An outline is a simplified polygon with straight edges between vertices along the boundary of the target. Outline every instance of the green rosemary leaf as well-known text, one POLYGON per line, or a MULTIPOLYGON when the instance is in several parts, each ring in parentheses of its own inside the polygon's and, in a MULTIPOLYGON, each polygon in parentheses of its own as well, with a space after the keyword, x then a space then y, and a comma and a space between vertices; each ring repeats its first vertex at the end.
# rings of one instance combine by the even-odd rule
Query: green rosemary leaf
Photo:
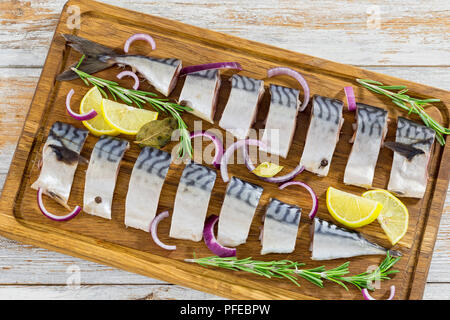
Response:
POLYGON ((98 86, 96 86, 97 88, 105 99, 109 98, 108 97, 108 96, 104 90, 100 87, 98 86))
POLYGON ((390 90, 401 90, 406 89, 406 86, 399 85, 397 86, 383 86, 381 85, 378 87, 383 89, 390 90))
POLYGON ((358 83, 360 81, 362 82, 374 84, 379 85, 383 85, 382 83, 374 80, 366 79, 357 79, 358 83))
POLYGON ((82 62, 85 58, 85 55, 83 54, 76 67, 74 68, 78 69, 82 62))
MULTIPOLYGON (((117 97, 113 90, 109 87, 107 87, 109 92, 110 92, 113 97, 114 100, 117 101, 117 97)), ((107 98, 106 96, 105 98, 107 98)))

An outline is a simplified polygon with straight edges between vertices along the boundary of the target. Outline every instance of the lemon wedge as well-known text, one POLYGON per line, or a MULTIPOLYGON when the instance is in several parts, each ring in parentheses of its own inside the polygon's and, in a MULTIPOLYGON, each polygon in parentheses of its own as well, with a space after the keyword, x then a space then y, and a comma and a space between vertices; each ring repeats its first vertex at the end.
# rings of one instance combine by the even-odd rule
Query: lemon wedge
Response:
POLYGON ((145 124, 158 118, 158 113, 150 110, 136 108, 131 106, 103 98, 101 106, 102 113, 105 120, 109 125, 121 133, 129 135, 136 135, 141 127, 145 124))
POLYGON ((283 166, 268 162, 263 162, 255 168, 252 172, 257 176, 269 178, 274 176, 278 173, 283 169, 283 166))
POLYGON ((350 228, 355 228, 364 226, 374 221, 380 213, 383 207, 383 205, 377 201, 359 196, 339 190, 332 187, 328 187, 326 195, 326 202, 328 210, 335 220, 350 228))
POLYGON ((82 121, 83 125, 95 136, 108 135, 114 136, 119 134, 120 132, 115 129, 105 122, 101 112, 102 96, 98 88, 94 86, 85 94, 80 104, 80 113, 82 114, 88 112, 93 109, 97 111, 97 116, 90 120, 82 121))
POLYGON ((374 200, 382 204, 383 208, 380 213, 377 219, 392 245, 394 245, 404 236, 408 229, 409 215, 407 207, 396 197, 386 190, 372 190, 365 192, 362 196, 363 198, 374 200))

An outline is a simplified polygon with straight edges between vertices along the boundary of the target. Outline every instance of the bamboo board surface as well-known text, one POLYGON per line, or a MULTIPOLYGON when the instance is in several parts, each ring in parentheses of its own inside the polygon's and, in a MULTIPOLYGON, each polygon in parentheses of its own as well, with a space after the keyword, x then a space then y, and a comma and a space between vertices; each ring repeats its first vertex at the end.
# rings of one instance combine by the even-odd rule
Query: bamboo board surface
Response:
MULTIPOLYGON (((305 63, 299 63, 300 67, 298 69, 312 79, 307 78, 309 81, 314 93, 324 94, 330 92, 334 92, 336 97, 342 99, 343 96, 341 88, 348 80, 346 76, 343 76, 343 71, 338 70, 341 66, 328 62, 318 61, 321 59, 315 59, 308 57, 304 58, 309 61, 305 63), (331 82, 336 82, 325 87, 319 88, 319 80, 326 79, 331 82), (315 72, 317 72, 317 65, 321 66, 320 70, 324 70, 327 72, 321 73, 315 78, 315 72), (336 79, 331 73, 338 73, 338 78, 336 79), (340 92, 341 96, 339 96, 339 90, 340 92)), ((323 179, 315 185, 316 180, 320 180, 311 175, 312 176, 305 175, 305 180, 311 179, 313 187, 314 185, 319 190, 321 190, 322 198, 322 204, 323 202, 323 195, 324 187, 334 181, 342 181, 342 175, 339 176, 339 167, 343 167, 345 164, 345 158, 348 154, 350 147, 347 142, 351 134, 350 125, 352 121, 351 116, 349 119, 349 115, 346 115, 346 120, 347 126, 343 130, 337 152, 338 158, 334 160, 335 162, 332 166, 332 171, 334 171, 334 175, 330 175, 330 177, 323 179), (335 161, 342 157, 342 161, 341 162, 335 161)), ((118 235, 123 234, 124 228, 122 223, 123 217, 119 214, 115 216, 112 222, 102 221, 97 221, 98 218, 83 216, 79 223, 91 224, 95 227, 85 229, 85 234, 89 237, 94 236, 98 239, 102 239, 102 229, 107 225, 112 231, 117 230, 117 234, 114 232, 109 232, 118 235), (81 220, 87 218, 89 221, 82 222, 81 220)), ((27 208, 27 206, 23 207, 23 203, 35 203, 28 200, 34 199, 34 192, 25 192, 23 198, 19 197, 22 204, 18 208, 17 217, 22 218, 24 223, 35 228, 42 228, 43 223, 47 225, 47 221, 37 214, 36 213, 37 208, 27 208)), ((232 56, 234 60, 240 61, 245 67, 246 62, 249 66, 251 59, 246 60, 246 58, 241 54, 234 52, 228 53, 227 51, 226 55, 219 55, 225 53, 208 51, 208 53, 203 56, 192 56, 186 55, 186 59, 183 55, 182 59, 185 65, 189 64, 202 63, 207 61, 232 60, 229 56, 232 56), (218 54, 215 57, 214 54, 218 54)), ((148 238, 146 234, 139 235, 140 231, 134 231, 126 230, 127 239, 125 239, 114 236, 107 240, 113 243, 119 243, 127 247, 131 247, 143 251, 151 251, 154 249, 152 246, 148 247, 151 243, 148 243, 148 238)), ((71 120, 65 115, 63 108, 60 107, 55 109, 55 113, 51 115, 48 119, 45 119, 45 129, 39 131, 39 134, 35 137, 33 137, 33 141, 36 140, 33 148, 35 155, 39 153, 37 151, 42 143, 45 140, 48 129, 52 122, 51 117, 55 119, 63 117, 69 121, 71 120)), ((425 209, 425 212, 417 212, 415 217, 418 229, 410 230, 408 235, 403 239, 401 244, 407 249, 411 251, 415 250, 417 243, 417 238, 413 237, 415 231, 420 230, 421 219, 425 217, 422 216, 427 214, 425 209)), ((269 67, 274 66, 273 63, 278 61, 270 61, 271 65, 267 60, 273 59, 273 57, 269 57, 270 59, 266 57, 259 57, 256 59, 258 62, 257 67, 262 69, 253 70, 248 69, 250 75, 257 77, 264 77, 265 70, 269 67)), ((303 225, 299 234, 300 239, 295 254, 303 250, 303 255, 297 256, 294 255, 291 257, 305 262, 308 258, 308 256, 304 254, 306 246, 309 241, 307 238, 307 233, 305 230, 305 225, 303 225)), ((137 155, 138 150, 134 149, 129 152, 120 175, 119 176, 119 180, 127 181, 127 179, 133 163, 137 155)), ((415 85, 406 84, 419 94, 423 94, 427 96, 439 95, 446 102, 444 96, 446 93, 439 90, 434 90, 431 88, 415 85)), ((64 100, 65 93, 69 87, 63 83, 59 88, 57 83, 57 91, 51 99, 52 100, 50 108, 53 108, 53 105, 57 105, 61 106, 64 100)), ((259 244, 257 244, 255 240, 257 236, 257 224, 252 227, 251 235, 253 235, 253 246, 250 251, 244 251, 248 249, 243 247, 240 251, 245 253, 247 252, 255 257, 254 253, 259 251, 259 244)), ((298 135, 299 144, 293 148, 298 151, 296 155, 292 156, 292 152, 286 164, 292 168, 299 155, 302 146, 301 143, 305 139, 298 135)), ((295 289, 291 296, 295 298, 295 294, 299 292, 310 294, 318 293, 316 287, 309 288, 305 285, 301 290, 296 290, 297 288, 292 288, 292 285, 288 283, 285 287, 288 290, 295 289)), ((101 36, 89 34, 89 30, 85 30, 83 26, 82 27, 80 35, 90 38, 102 43, 109 44, 110 38, 106 39, 106 37, 102 39, 101 36), (86 31, 86 34, 82 33, 86 31)), ((362 102, 371 103, 377 105, 386 102, 373 97, 370 95, 362 91, 359 93, 363 96, 358 96, 364 101, 362 102)), ((125 29, 122 36, 120 36, 120 32, 116 34, 118 38, 115 44, 115 48, 119 48, 129 33, 134 33, 138 29, 125 29)), ((82 195, 82 190, 79 188, 84 184, 81 180, 75 187, 72 196, 73 203, 79 203, 82 195), (77 195, 76 189, 79 191, 77 195)), ((167 207, 170 208, 170 204, 173 199, 174 188, 170 189, 169 185, 167 192, 168 198, 164 199, 161 204, 161 208, 167 207), (169 199, 172 191, 172 200, 169 199)), ((376 257, 375 259, 355 259, 352 263, 356 270, 360 271, 360 266, 367 262, 369 264, 377 261, 376 257)), ((301 115, 299 121, 300 125, 303 125, 303 128, 299 127, 298 133, 305 132, 305 126, 308 122, 308 110, 303 114, 301 115)), ((61 229, 71 231, 79 232, 78 227, 80 225, 69 225, 69 224, 62 227, 56 224, 57 230, 51 230, 60 233, 61 229)), ((161 53, 161 56, 167 55, 168 46, 166 48, 166 52, 164 52, 164 37, 160 38, 157 38, 158 44, 158 54, 161 53)), ((376 238, 379 237, 381 241, 380 229, 375 228, 369 228, 365 230, 369 236, 371 235, 376 238)), ((239 176, 252 181, 252 177, 245 171, 236 167, 236 171, 232 171, 232 173, 237 173, 239 176)), ((345 70, 346 72, 353 73, 353 77, 355 74, 361 75, 357 72, 362 72, 366 77, 375 76, 369 72, 363 71, 350 67, 350 70, 345 70)), ((121 194, 124 198, 127 183, 120 182, 116 191, 117 195, 121 194)), ((91 148, 96 139, 91 136, 89 142, 83 151, 85 155, 89 155, 90 151, 89 147, 91 148)), ((384 176, 380 173, 379 178, 375 185, 378 186, 386 185, 386 177, 387 172, 384 176)), ((223 183, 222 186, 218 186, 217 190, 217 194, 214 199, 219 202, 224 189, 223 183)), ((433 164, 430 169, 432 173, 437 172, 438 160, 435 156, 433 159, 433 164)), ((38 129, 40 126, 38 122, 34 124, 30 123, 30 118, 28 118, 26 128, 29 123, 31 131, 38 129)), ((174 168, 174 178, 168 182, 172 181, 172 188, 178 180, 176 174, 180 172, 179 168, 174 168)), ((307 196, 304 194, 304 201, 300 198, 298 204, 304 207, 308 206, 307 196)), ((78 57, 71 52, 69 52, 67 56, 68 61, 71 63, 78 57)), ((293 191, 286 194, 286 199, 291 199, 297 195, 298 191, 293 191)), ((33 170, 30 170, 30 176, 26 178, 28 187, 29 187, 29 182, 36 178, 33 175, 33 170)), ((411 204, 417 210, 423 206, 423 202, 418 202, 411 204)), ((116 71, 109 70, 103 74, 109 77, 113 77, 116 71)), ((56 46, 61 46, 61 41, 55 38, 55 42, 52 46, 52 50, 56 46)), ((377 76, 377 79, 381 80, 386 79, 386 82, 392 81, 392 78, 388 77, 377 76)), ((444 112, 448 111, 446 110, 441 114, 444 122, 448 121, 448 115, 444 112)), ((195 246, 197 252, 208 254, 208 251, 200 251, 206 249, 195 246)), ((390 129, 391 139, 396 127, 391 125, 390 129)), ((438 184, 439 187, 439 180, 430 180, 430 185, 438 184)), ((405 267, 413 267, 414 263, 409 261, 407 266, 404 258, 405 263, 405 267)), ((33 115, 33 108, 35 108, 36 100, 36 96, 35 98, 30 116, 31 118, 33 115)), ((357 188, 349 188, 350 191, 360 192, 361 190, 357 188)), ((382 159, 389 158, 389 155, 385 153, 381 155, 382 159)), ((404 297, 407 297, 408 287, 401 291, 405 293, 404 297)), ((87 21, 91 22, 88 27, 95 26, 95 22, 91 20, 87 21)), ((292 82, 289 82, 286 78, 286 84, 292 86, 296 85, 292 82)), ((192 32, 187 32, 191 35, 195 34, 197 30, 193 28, 192 32)), ((262 207, 261 205, 258 211, 258 215, 262 215, 262 207)), ((79 86, 75 89, 85 90, 79 82, 79 86)), ((266 284, 271 286, 278 285, 273 282, 269 282, 266 284)), ((326 211, 321 211, 320 215, 326 217, 326 211)), ((192 248, 186 248, 186 252, 192 253, 192 248)), ((442 150, 438 147, 435 154, 439 154, 442 150)), ((82 178, 83 175, 80 171, 76 174, 82 178)), ((221 208, 212 206, 212 211, 221 208)), ((175 92, 174 96, 175 96, 181 87, 179 86, 175 92)), ((9 182, 7 182, 4 193, 5 195, 9 182)), ((121 199, 116 197, 117 203, 120 203, 121 199)), ((61 27, 65 27, 60 24, 57 30, 61 30, 61 27)), ((286 53, 286 57, 292 55, 292 53, 286 53)), ((226 89, 221 95, 226 96, 226 89)), ((266 189, 270 188, 264 184, 261 183, 266 189)), ((44 70, 43 74, 45 74, 48 68, 46 67, 44 70)), ((257 179, 255 181, 253 177, 253 182, 260 183, 257 179)), ((409 276, 403 276, 407 279, 411 276, 409 272, 409 276)), ((258 55, 256 50, 251 53, 258 55)), ((339 294, 339 292, 335 292, 334 297, 339 294)), ((194 45, 192 42, 188 41, 190 45, 194 45)), ((16 165, 14 160, 12 168, 16 165)), ((176 253, 182 255, 183 251, 176 253)), ((381 173, 383 170, 383 164, 381 167, 381 173)), ((396 281, 398 281, 400 277, 396 277, 396 281)), ((243 40, 244 45, 248 43, 243 40)), ((299 53, 294 55, 300 57, 299 53)), ((47 67, 49 64, 49 60, 47 60, 47 67)), ((289 61, 286 58, 283 62, 289 61)), ((252 245, 249 240, 249 247, 252 245)), ((139 29, 139 31, 142 31, 146 29, 139 29)), ((227 43, 232 43, 232 41, 227 41, 227 43)), ((391 116, 395 116, 394 111, 391 116)), ((433 199, 433 204, 437 203, 433 199)), ((181 246, 185 242, 180 242, 181 246)), ((90 19, 89 15, 85 18, 90 19)), ((276 192, 276 190, 272 190, 271 192, 276 192)), ((146 50, 143 46, 142 50, 146 50)), ((80 168, 82 172, 84 168, 80 168)), ((84 237, 83 240, 88 241, 84 237)), ((434 244, 434 240, 430 241, 434 244)), ((154 30, 154 27, 149 29, 154 30)), ((50 91, 50 86, 47 90, 50 91)), ((435 226, 438 225, 438 220, 435 226)), ((324 295, 319 297, 324 298, 324 295)), ((232 38, 232 40, 239 40, 232 38)), ((136 50, 140 49, 138 46, 136 50)), ((59 68, 64 67, 60 65, 59 68)), ((223 38, 227 38, 224 35, 223 38)), ((402 83, 406 83, 403 80, 402 83)), ((446 191, 446 185, 444 189, 446 191)), ((265 197, 268 197, 267 193, 265 197)), ((267 198, 263 201, 267 201, 267 198)), ((259 219, 255 219, 256 222, 259 219)), ((171 43, 169 39, 169 44, 171 43)), ((430 191, 430 186, 428 190, 430 191)), ((166 280, 170 280, 166 278, 166 280)))

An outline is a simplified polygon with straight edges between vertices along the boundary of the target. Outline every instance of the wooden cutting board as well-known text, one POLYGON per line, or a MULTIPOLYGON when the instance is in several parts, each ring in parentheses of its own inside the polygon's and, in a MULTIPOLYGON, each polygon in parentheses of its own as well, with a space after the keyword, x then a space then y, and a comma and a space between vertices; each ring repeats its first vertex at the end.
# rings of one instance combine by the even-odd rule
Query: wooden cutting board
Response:
MULTIPOLYGON (((75 106, 88 89, 80 80, 68 82, 56 82, 54 77, 80 58, 80 54, 67 47, 60 33, 72 33, 111 47, 120 52, 124 42, 131 34, 140 32, 152 34, 157 43, 157 49, 151 53, 148 46, 139 42, 133 44, 132 52, 160 57, 176 57, 182 60, 184 66, 219 61, 238 61, 244 68, 241 74, 265 80, 266 86, 275 83, 298 88, 296 81, 287 77, 265 78, 267 69, 277 66, 286 66, 302 72, 308 82, 312 93, 344 100, 343 86, 352 85, 358 101, 387 109, 391 120, 386 140, 394 140, 396 127, 396 118, 401 112, 386 98, 373 94, 357 85, 355 78, 373 79, 388 84, 403 84, 409 88, 411 95, 423 98, 438 97, 444 102, 435 104, 428 111, 445 126, 449 126, 449 92, 384 75, 199 28, 162 18, 146 15, 91 1, 75 0, 67 3, 60 18, 34 98, 10 168, 0 201, 0 232, 7 237, 46 248, 163 280, 234 299, 361 299, 360 291, 352 287, 348 292, 330 281, 323 290, 301 279, 301 288, 285 280, 261 278, 254 275, 212 268, 205 268, 182 261, 193 256, 203 257, 212 255, 203 242, 196 243, 168 238, 169 219, 164 220, 159 227, 160 238, 167 243, 178 245, 176 251, 165 251, 154 244, 148 233, 124 227, 124 203, 131 171, 140 149, 134 143, 126 154, 119 174, 114 197, 112 220, 106 220, 83 213, 71 221, 60 223, 49 220, 40 213, 36 201, 36 192, 29 187, 39 174, 37 164, 51 125, 57 120, 83 127, 66 113, 64 105, 65 97, 71 87, 77 92, 72 101, 75 106), (67 23, 71 19, 66 10, 69 5, 79 6, 81 14, 81 28, 72 30, 67 23)), ((449 179, 449 146, 442 147, 436 143, 429 167, 429 182, 424 199, 402 199, 409 209, 410 219, 408 233, 394 248, 404 253, 396 268, 401 271, 389 281, 382 283, 380 293, 394 283, 397 288, 397 299, 420 299, 423 293, 449 179)), ((270 198, 274 196, 283 201, 297 205, 309 211, 311 203, 308 193, 294 187, 279 191, 277 186, 260 180, 249 172, 243 164, 229 166, 230 174, 263 186, 264 191, 252 225, 247 243, 238 247, 238 258, 251 257, 264 260, 288 259, 305 263, 308 268, 324 265, 330 269, 349 260, 351 273, 359 273, 383 261, 381 256, 363 257, 317 262, 310 260, 309 243, 309 222, 305 214, 301 219, 295 252, 291 254, 272 254, 261 256, 258 238, 262 215, 270 198)), ((345 112, 345 121, 328 177, 320 178, 306 171, 295 179, 309 183, 319 195, 319 217, 332 221, 325 205, 325 192, 329 185, 360 195, 364 189, 343 185, 343 172, 352 145, 348 141, 352 134, 353 113, 345 112)), ((286 171, 296 167, 302 151, 311 110, 310 105, 299 117, 294 142, 288 158, 280 160, 286 171)), ((161 195, 158 212, 168 209, 171 213, 178 182, 184 165, 172 164, 161 195)), ((376 170, 374 188, 387 188, 393 152, 382 148, 376 170)), ((71 207, 82 202, 86 165, 80 164, 77 170, 69 203, 71 207)), ((219 174, 211 198, 208 214, 219 214, 226 187, 219 174)), ((359 230, 369 239, 389 248, 389 243, 379 225, 375 222, 359 230)), ((228 81, 223 81, 215 125, 203 122, 203 129, 215 128, 230 91, 228 81)), ((258 128, 267 113, 269 98, 267 93, 263 99, 256 126, 258 128)), ((90 134, 81 155, 89 158, 97 138, 90 134)), ((120 69, 111 68, 97 74, 112 81, 120 69)), ((185 79, 181 79, 170 98, 177 99, 185 79)), ((55 213, 62 208, 50 201, 46 201, 47 207, 55 213)), ((189 127, 193 129, 194 116, 186 114, 184 118, 189 127)), ((125 86, 132 86, 129 79, 118 81, 125 86)), ((144 83, 141 89, 154 91, 148 84, 144 83)), ((230 72, 224 72, 224 79, 230 76, 230 72)), ((170 151, 173 143, 164 148, 170 151)), ((122 136, 131 141, 133 137, 122 136)), ((205 141, 203 147, 210 145, 205 141)))

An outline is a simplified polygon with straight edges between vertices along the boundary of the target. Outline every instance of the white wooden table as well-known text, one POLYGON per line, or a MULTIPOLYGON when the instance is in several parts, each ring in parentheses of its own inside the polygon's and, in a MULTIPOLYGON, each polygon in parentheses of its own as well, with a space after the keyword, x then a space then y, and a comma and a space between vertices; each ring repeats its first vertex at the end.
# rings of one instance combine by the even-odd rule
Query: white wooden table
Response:
MULTIPOLYGON (((202 27, 274 45, 303 53, 353 65, 441 88, 450 90, 450 2, 438 0, 409 1, 405 0, 391 1, 362 0, 352 1, 317 0, 313 1, 285 0, 271 1, 205 0, 108 0, 104 2, 202 27)), ((219 299, 219 297, 174 285, 12 241, 0 237, 0 299, 25 299, 29 298, 56 299, 219 299), (80 279, 81 286, 73 285, 80 279)), ((0 5, 0 191, 3 185, 18 138, 35 89, 64 0, 1 0, 0 5)), ((450 191, 448 193, 424 297, 426 299, 450 299, 450 191)))

